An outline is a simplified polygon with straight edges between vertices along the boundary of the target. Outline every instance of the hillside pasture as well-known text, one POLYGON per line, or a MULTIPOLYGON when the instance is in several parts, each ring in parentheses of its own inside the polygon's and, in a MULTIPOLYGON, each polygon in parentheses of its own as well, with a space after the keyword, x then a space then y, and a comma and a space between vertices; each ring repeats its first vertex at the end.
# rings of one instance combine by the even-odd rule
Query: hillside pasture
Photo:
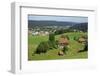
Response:
MULTIPOLYGON (((49 52, 45 53, 37 54, 32 55, 36 50, 36 49, 40 42, 47 41, 48 41, 48 36, 36 36, 28 35, 28 59, 29 61, 36 60, 47 60, 62 59, 81 59, 88 58, 88 51, 78 53, 78 51, 84 48, 84 45, 80 43, 79 43, 73 39, 75 38, 73 37, 78 37, 83 35, 87 35, 87 33, 79 32, 72 32, 68 33, 64 33, 65 36, 66 34, 69 38, 69 45, 68 50, 66 54, 62 56, 59 56, 58 53, 60 50, 59 48, 55 49, 51 49, 47 51, 49 52)), ((58 40, 61 35, 55 35, 55 40, 58 40)))

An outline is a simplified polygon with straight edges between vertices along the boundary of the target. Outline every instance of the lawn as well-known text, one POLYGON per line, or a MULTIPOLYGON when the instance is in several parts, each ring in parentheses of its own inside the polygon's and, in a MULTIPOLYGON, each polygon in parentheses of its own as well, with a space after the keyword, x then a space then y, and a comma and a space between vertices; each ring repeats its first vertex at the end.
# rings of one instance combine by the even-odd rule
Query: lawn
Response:
MULTIPOLYGON (((29 35, 28 38, 28 60, 31 60, 29 61, 34 60, 45 60, 60 59, 79 59, 88 58, 88 52, 82 52, 78 53, 79 50, 82 49, 83 49, 83 45, 82 44, 77 42, 78 41, 73 40, 74 38, 75 37, 76 37, 87 34, 88 33, 84 33, 76 32, 78 33, 74 32, 69 32, 71 33, 65 33, 65 35, 68 35, 70 40, 69 41, 69 48, 66 55, 60 56, 58 55, 58 51, 61 49, 57 48, 59 49, 48 50, 48 52, 47 53, 35 54, 33 57, 32 54, 36 49, 40 42, 47 41, 48 41, 48 36, 35 36, 29 35)), ((55 38, 57 41, 59 39, 60 35, 56 35, 55 38)))

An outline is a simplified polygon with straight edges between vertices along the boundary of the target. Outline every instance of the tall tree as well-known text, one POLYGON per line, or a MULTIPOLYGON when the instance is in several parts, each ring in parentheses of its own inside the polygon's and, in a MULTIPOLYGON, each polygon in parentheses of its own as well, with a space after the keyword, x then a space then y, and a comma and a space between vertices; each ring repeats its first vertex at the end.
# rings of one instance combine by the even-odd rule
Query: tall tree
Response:
POLYGON ((53 42, 54 40, 55 42, 55 35, 52 33, 50 33, 49 36, 49 41, 53 42))

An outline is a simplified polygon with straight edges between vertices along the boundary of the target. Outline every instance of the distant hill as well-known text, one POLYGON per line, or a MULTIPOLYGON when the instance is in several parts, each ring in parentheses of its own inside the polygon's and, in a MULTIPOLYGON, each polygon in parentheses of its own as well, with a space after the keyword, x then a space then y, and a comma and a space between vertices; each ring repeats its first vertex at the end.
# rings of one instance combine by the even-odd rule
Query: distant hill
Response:
POLYGON ((64 29, 68 28, 67 29, 75 30, 74 29, 81 31, 87 32, 88 28, 88 23, 81 23, 69 22, 55 21, 39 21, 33 20, 29 20, 28 23, 28 28, 35 28, 33 29, 38 28, 44 29, 45 28, 58 29, 62 28, 64 29), (57 26, 56 28, 54 27, 57 26))
POLYGON ((76 24, 74 26, 70 27, 70 29, 74 29, 82 31, 87 32, 88 28, 88 23, 80 23, 76 24))
POLYGON ((28 27, 30 28, 34 28, 36 26, 40 27, 51 26, 63 26, 61 27, 66 26, 72 26, 78 23, 72 22, 66 22, 54 21, 41 21, 29 20, 28 23, 28 27))

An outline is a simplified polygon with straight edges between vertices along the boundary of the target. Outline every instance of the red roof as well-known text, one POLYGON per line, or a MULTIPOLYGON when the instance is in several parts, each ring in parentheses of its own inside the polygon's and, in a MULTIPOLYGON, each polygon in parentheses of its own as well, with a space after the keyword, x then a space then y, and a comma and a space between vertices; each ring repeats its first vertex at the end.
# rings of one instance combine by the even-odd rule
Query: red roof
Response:
POLYGON ((59 40, 59 44, 68 44, 69 42, 67 38, 63 35, 62 35, 59 40))

